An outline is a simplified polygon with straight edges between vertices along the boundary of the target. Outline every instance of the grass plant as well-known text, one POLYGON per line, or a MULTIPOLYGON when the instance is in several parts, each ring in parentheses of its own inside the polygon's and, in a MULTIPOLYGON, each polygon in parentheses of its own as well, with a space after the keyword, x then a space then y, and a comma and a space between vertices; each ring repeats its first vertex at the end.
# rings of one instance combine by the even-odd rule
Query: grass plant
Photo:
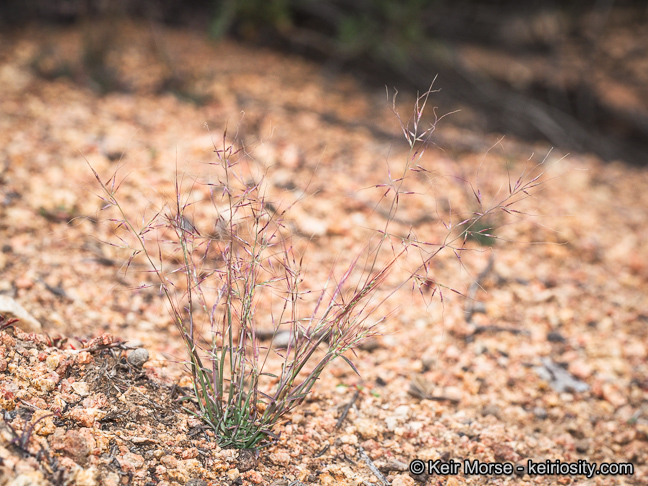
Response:
POLYGON ((479 189, 470 189, 480 209, 453 222, 455 214, 444 220, 445 238, 436 243, 417 240, 412 231, 400 236, 391 227, 399 206, 412 194, 404 183, 411 173, 431 173, 420 164, 425 152, 430 145, 439 117, 426 125, 422 118, 432 89, 417 98, 412 116, 404 121, 397 113, 394 94, 393 107, 410 150, 398 176, 389 173, 386 182, 377 186, 389 211, 385 224, 338 278, 332 270, 326 286, 318 291, 303 288, 303 255, 295 249, 295 239, 285 222, 289 207, 283 209, 267 199, 263 175, 253 177, 246 151, 225 133, 214 149, 211 180, 194 181, 189 190, 183 177, 175 173, 175 200, 144 218, 141 224, 129 216, 117 196, 119 185, 116 173, 106 181, 91 167, 102 192, 103 209, 115 211, 111 221, 118 240, 109 243, 131 251, 126 270, 134 259, 144 259, 151 270, 185 344, 194 393, 186 399, 187 410, 205 422, 213 430, 221 447, 260 448, 276 438, 274 430, 280 419, 304 402, 329 364, 340 357, 358 374, 358 370, 346 354, 368 337, 378 333, 387 316, 368 320, 398 289, 410 285, 422 293, 432 286, 442 299, 443 286, 437 282, 431 272, 430 261, 443 250, 453 250, 459 259, 469 235, 492 237, 480 221, 496 213, 521 214, 513 207, 539 186, 542 173, 524 172, 501 197, 487 206, 479 189), (272 349, 261 342, 258 333, 260 322, 271 322, 275 331, 289 327, 291 339, 285 350, 272 349), (377 298, 377 294, 395 267, 412 252, 420 259, 408 276, 377 298), (271 315, 257 313, 259 302, 270 295, 281 303, 271 315), (211 211, 210 227, 204 229, 194 222, 195 211, 203 211, 206 204, 211 211), (209 196, 198 200, 191 196, 199 183, 208 189, 209 196), (268 369, 268 359, 273 353, 281 358, 280 368, 268 369), (302 304, 307 295, 315 296, 310 307, 302 304))

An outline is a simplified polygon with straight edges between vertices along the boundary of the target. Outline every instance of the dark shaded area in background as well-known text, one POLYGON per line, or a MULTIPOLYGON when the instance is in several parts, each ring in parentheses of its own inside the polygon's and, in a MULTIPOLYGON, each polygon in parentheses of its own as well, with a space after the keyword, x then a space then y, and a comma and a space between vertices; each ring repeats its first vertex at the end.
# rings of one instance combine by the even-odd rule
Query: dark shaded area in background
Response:
POLYGON ((465 105, 477 111, 480 122, 475 129, 510 133, 529 140, 545 139, 563 149, 595 153, 605 160, 621 159, 646 166, 648 158, 648 104, 617 104, 602 83, 595 84, 593 73, 604 65, 627 90, 635 90, 639 98, 648 98, 648 68, 641 71, 626 69, 638 59, 648 60, 648 37, 620 59, 610 57, 602 44, 608 28, 625 28, 648 32, 648 3, 644 1, 547 1, 525 2, 506 0, 477 1, 419 0, 240 0, 221 1, 205 0, 87 0, 83 1, 9 0, 0 4, 0 20, 7 28, 34 21, 64 24, 100 17, 125 15, 173 25, 204 29, 206 35, 231 35, 241 40, 296 53, 318 60, 331 72, 352 72, 369 85, 379 87, 389 84, 408 90, 424 90, 437 72, 443 92, 442 106, 465 105), (478 46, 480 56, 498 53, 493 59, 512 65, 503 69, 483 69, 468 61, 462 50, 467 46, 478 46), (530 74, 519 66, 531 58, 536 59, 539 71, 545 71, 545 75, 530 74), (645 76, 635 76, 645 70, 645 76))

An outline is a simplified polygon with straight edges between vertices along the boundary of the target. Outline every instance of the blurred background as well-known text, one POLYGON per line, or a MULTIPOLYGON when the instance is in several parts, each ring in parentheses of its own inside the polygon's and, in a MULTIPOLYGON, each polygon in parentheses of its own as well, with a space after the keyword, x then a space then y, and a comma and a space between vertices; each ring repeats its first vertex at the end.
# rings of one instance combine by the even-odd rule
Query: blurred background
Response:
MULTIPOLYGON (((648 2, 636 0, 561 1, 465 0, 228 0, 4 0, 0 5, 0 27, 6 32, 39 26, 51 29, 85 25, 84 47, 77 60, 54 59, 46 51, 33 61, 33 71, 44 78, 69 77, 102 93, 116 91, 133 92, 139 89, 110 66, 110 52, 120 40, 111 24, 126 19, 153 32, 156 24, 200 33, 215 40, 228 37, 247 44, 291 53, 317 61, 328 76, 351 73, 369 88, 384 91, 385 85, 422 92, 439 73, 444 111, 463 110, 453 117, 453 122, 478 133, 491 132, 508 133, 526 140, 543 140, 564 150, 593 153, 604 160, 623 160, 631 164, 646 165, 648 149, 648 2)), ((173 92, 198 104, 208 102, 208 96, 187 88, 182 68, 175 66, 162 82, 150 89, 173 92)))

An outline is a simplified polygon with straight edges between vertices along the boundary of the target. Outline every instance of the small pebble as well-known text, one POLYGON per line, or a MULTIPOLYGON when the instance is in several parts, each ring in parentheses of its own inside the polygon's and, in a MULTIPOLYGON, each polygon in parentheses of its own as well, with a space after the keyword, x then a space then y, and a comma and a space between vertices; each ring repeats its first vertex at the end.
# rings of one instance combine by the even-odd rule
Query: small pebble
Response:
POLYGON ((145 362, 149 360, 149 355, 148 351, 144 348, 138 348, 128 353, 127 359, 128 363, 135 367, 142 367, 145 362))
POLYGON ((585 439, 580 439, 582 440, 577 440, 575 443, 575 447, 578 453, 584 453, 588 452, 589 448, 589 440, 585 439))
POLYGON ((499 419, 500 409, 498 406, 494 405, 488 405, 482 409, 482 416, 486 416, 491 415, 499 419))
POLYGON ((548 413, 547 413, 546 409, 545 409, 541 407, 535 407, 533 410, 534 415, 539 419, 544 420, 548 417, 548 413))
POLYGON ((556 331, 551 331, 553 332, 549 332, 547 336, 547 340, 550 342, 558 343, 562 343, 566 342, 566 340, 564 336, 560 333, 556 331))
POLYGON ((207 486, 207 482, 201 479, 199 479, 193 478, 195 479, 190 479, 186 484, 186 486, 207 486))
POLYGON ((237 459, 238 461, 237 465, 237 469, 241 472, 245 472, 253 469, 257 467, 258 461, 258 457, 254 451, 249 449, 242 449, 239 453, 237 459))
POLYGON ((277 349, 283 349, 287 348, 290 343, 294 344, 294 342, 291 338, 291 333, 288 331, 280 331, 275 334, 272 341, 272 346, 277 349))
POLYGON ((514 473, 519 476, 523 476, 527 473, 528 467, 528 460, 524 459, 526 460, 521 460, 517 462, 514 468, 514 473))
POLYGON ((89 387, 88 383, 84 382, 76 382, 71 385, 71 386, 74 391, 74 392, 83 397, 87 396, 90 394, 89 387))
POLYGON ((380 348, 381 346, 380 342, 375 338, 368 338, 360 343, 358 347, 363 351, 372 352, 380 348))
POLYGON ((473 308, 473 313, 476 313, 487 314, 487 309, 485 303, 481 302, 475 302, 473 308))

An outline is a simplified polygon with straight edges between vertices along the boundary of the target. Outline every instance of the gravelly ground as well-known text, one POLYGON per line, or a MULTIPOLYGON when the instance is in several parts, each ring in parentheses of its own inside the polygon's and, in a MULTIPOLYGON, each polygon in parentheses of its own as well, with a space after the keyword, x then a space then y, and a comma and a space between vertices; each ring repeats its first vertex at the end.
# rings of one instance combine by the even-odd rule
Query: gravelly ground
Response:
MULTIPOLYGON (((648 258, 646 219, 648 178, 646 171, 615 163, 605 165, 585 154, 547 155, 550 182, 527 206, 542 216, 501 228, 497 235, 514 241, 467 254, 463 269, 451 251, 435 260, 434 276, 464 293, 494 254, 493 267, 481 280, 471 320, 466 320, 466 301, 449 292, 426 308, 415 293, 396 294, 397 315, 384 326, 384 334, 357 352, 358 378, 344 362, 332 364, 305 405, 276 427, 282 438, 254 458, 218 448, 199 422, 173 404, 189 383, 177 362, 184 358, 181 341, 154 289, 129 291, 149 277, 136 266, 125 276, 119 267, 129 256, 97 241, 110 238, 108 226, 94 219, 100 216, 95 184, 84 157, 104 176, 119 168, 128 178, 119 192, 135 214, 172 193, 176 163, 191 174, 203 175, 212 156, 212 137, 246 112, 240 133, 258 163, 268 167, 269 193, 289 202, 302 198, 292 212, 290 228, 308 243, 308 278, 316 287, 331 269, 361 250, 369 230, 384 225, 384 215, 370 205, 379 193, 364 188, 386 182, 388 166, 397 167, 407 154, 397 123, 383 94, 367 93, 349 78, 326 78, 315 64, 227 42, 212 44, 191 33, 119 24, 109 31, 116 40, 103 59, 123 91, 99 96, 92 88, 92 71, 77 62, 88 32, 101 33, 103 26, 52 32, 40 30, 0 36, 0 202, 0 293, 18 303, 41 324, 0 333, 0 401, 5 419, 0 426, 0 484, 276 484, 376 484, 379 480, 364 459, 364 453, 391 484, 645 484, 648 432, 647 305, 648 258), (478 475, 411 477, 403 467, 414 459, 473 460, 518 464, 547 461, 632 462, 635 474, 619 476, 478 475), (128 363, 123 342, 148 349, 151 356, 142 370, 128 363), (562 389, 551 378, 566 368, 572 389, 562 389), (352 402, 345 420, 336 428, 341 412, 352 402)), ((412 186, 424 195, 401 205, 398 227, 414 224, 420 239, 438 237, 444 230, 435 216, 447 197, 458 207, 471 204, 455 178, 480 178, 486 195, 507 184, 506 162, 512 174, 519 174, 528 158, 539 163, 550 149, 477 136, 453 127, 451 117, 438 124, 438 149, 428 151, 423 160, 436 179, 415 179, 412 186)), ((413 97, 402 96, 401 112, 407 114, 413 97)))

